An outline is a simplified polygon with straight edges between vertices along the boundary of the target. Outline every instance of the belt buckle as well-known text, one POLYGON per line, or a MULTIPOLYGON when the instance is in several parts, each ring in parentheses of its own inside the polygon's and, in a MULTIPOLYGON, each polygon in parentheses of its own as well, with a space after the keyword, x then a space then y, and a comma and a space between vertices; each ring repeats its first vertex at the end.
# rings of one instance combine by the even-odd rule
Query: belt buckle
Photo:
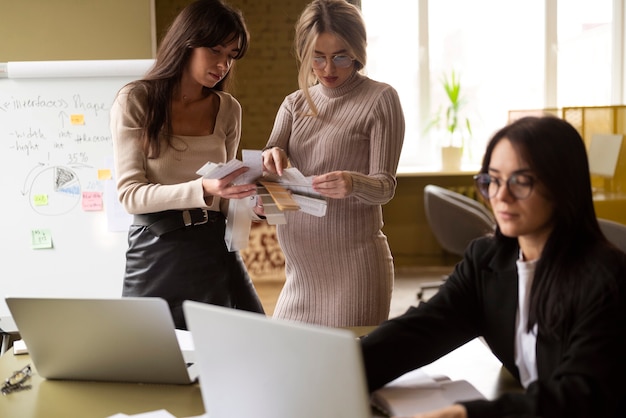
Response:
POLYGON ((206 224, 209 220, 208 211, 204 209, 200 210, 202 211, 203 219, 200 221, 194 223, 194 225, 199 225, 206 224))
POLYGON ((200 209, 202 213, 203 217, 203 219, 199 221, 193 221, 190 210, 183 210, 182 213, 183 221, 186 227, 191 226, 206 224, 207 223, 209 219, 208 215, 208 211, 204 209, 200 209))

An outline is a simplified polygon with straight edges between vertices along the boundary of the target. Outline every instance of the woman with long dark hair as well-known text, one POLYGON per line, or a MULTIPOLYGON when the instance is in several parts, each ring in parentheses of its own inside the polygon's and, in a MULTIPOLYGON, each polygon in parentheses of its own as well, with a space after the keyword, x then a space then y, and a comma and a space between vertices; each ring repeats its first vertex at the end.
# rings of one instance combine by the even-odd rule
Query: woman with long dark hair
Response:
POLYGON ((419 416, 426 418, 505 417, 580 418, 622 417, 626 391, 626 304, 625 300, 626 255, 607 241, 600 230, 595 214, 585 145, 579 133, 567 121, 548 116, 523 118, 499 130, 489 142, 480 173, 474 177, 478 191, 489 202, 497 222, 496 235, 477 239, 470 244, 463 259, 433 298, 382 325, 361 340, 370 391, 374 390, 402 374, 431 362, 476 337, 482 337, 491 350, 525 389, 525 393, 508 393, 494 400, 467 401, 419 416))
POLYGON ((377 325, 388 318, 394 279, 393 259, 387 238, 383 232, 383 206, 393 198, 396 188, 396 172, 404 138, 405 122, 398 94, 390 85, 370 79, 365 75, 367 36, 364 22, 358 8, 343 0, 314 0, 305 7, 296 24, 294 45, 299 67, 298 81, 300 88, 286 97, 278 110, 273 129, 263 154, 265 170, 281 175, 288 162, 312 179, 312 193, 327 200, 327 209, 324 217, 316 217, 301 211, 285 212, 287 223, 277 226, 277 236, 285 257, 286 280, 274 310, 274 317, 334 327, 377 325))
POLYGON ((118 93, 111 111, 111 125, 114 147, 115 169, 119 198, 126 210, 135 216, 129 231, 123 296, 146 296, 161 297, 167 300, 177 328, 186 329, 181 303, 186 299, 258 312, 264 311, 238 252, 228 252, 224 238, 228 199, 249 197, 257 193, 255 184, 232 185, 233 180, 248 169, 243 168, 219 180, 202 178, 195 173, 208 161, 219 163, 235 159, 241 135, 241 105, 225 89, 233 70, 234 63, 246 54, 249 36, 242 14, 219 0, 200 0, 187 5, 175 19, 160 45, 155 63, 143 79, 131 82, 118 93))

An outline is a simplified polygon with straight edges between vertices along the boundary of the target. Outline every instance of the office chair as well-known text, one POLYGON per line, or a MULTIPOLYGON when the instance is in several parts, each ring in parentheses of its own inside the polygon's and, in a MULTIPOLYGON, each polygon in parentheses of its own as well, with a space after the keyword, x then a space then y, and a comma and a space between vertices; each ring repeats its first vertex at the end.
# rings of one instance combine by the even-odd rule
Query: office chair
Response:
MULTIPOLYGON (((476 201, 465 196, 447 189, 432 185, 427 185, 424 190, 426 217, 437 240, 443 249, 456 255, 462 256, 467 246, 472 239, 494 232, 496 224, 492 213, 483 205, 476 201)), ((598 222, 602 231, 608 240, 620 249, 626 253, 626 225, 608 219, 598 218, 598 222)), ((444 276, 442 280, 423 283, 420 287, 417 294, 418 300, 423 300, 425 290, 439 288, 448 276, 444 276)))
POLYGON ((613 221, 606 219, 598 218, 598 222, 602 231, 607 239, 616 246, 623 251, 626 252, 626 225, 613 221))
MULTIPOLYGON (((427 185, 424 189, 424 200, 426 217, 430 227, 436 239, 444 250, 455 255, 462 256, 471 240, 494 232, 496 224, 495 219, 489 209, 477 201, 454 191, 434 185, 427 185)), ((444 276, 442 280, 422 284, 417 294, 418 300, 423 300, 424 291, 428 289, 437 289, 448 276, 444 276)))

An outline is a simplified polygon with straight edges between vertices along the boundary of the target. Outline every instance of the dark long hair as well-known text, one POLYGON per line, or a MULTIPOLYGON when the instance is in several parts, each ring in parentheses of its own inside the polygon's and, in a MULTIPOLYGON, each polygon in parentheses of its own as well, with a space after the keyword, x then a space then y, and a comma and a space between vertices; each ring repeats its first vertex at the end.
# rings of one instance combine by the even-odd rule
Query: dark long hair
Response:
MULTIPOLYGON (((560 331, 566 328, 577 301, 585 292, 587 281, 592 280, 589 263, 599 247, 611 246, 601 232, 594 209, 590 176, 585 144, 577 130, 566 121, 552 116, 522 118, 499 130, 489 142, 482 164, 481 172, 488 172, 492 153, 497 143, 503 139, 508 139, 544 186, 555 207, 552 221, 553 229, 545 245, 538 263, 531 291, 528 330, 538 323, 548 336, 557 337, 560 331)), ((517 239, 504 236, 497 227, 495 237, 503 246, 517 246, 517 239)))
MULTIPOLYGON (((154 158, 160 154, 159 137, 160 131, 165 130, 169 143, 171 128, 170 102, 173 92, 180 80, 188 62, 193 48, 225 45, 238 39, 240 51, 234 59, 241 59, 246 53, 249 43, 249 34, 242 13, 219 0, 197 0, 183 9, 174 20, 159 46, 155 63, 142 80, 135 82, 135 88, 142 90, 140 94, 147 97, 145 116, 142 124, 143 132, 143 149, 147 156, 154 158)), ((226 75, 213 89, 218 90, 226 90, 233 70, 234 64, 226 75)))

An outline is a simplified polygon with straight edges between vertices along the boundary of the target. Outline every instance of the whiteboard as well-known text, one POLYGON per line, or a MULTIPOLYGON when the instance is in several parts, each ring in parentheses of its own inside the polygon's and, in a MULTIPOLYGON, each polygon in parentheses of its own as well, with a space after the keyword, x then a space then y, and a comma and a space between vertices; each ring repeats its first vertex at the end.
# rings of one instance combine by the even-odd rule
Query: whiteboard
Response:
POLYGON ((113 146, 109 125, 109 111, 116 92, 127 82, 141 77, 154 60, 107 60, 103 61, 62 61, 10 63, 0 64, 0 137, 2 144, 0 155, 0 185, 4 195, 0 213, 1 249, 0 292, 0 316, 11 315, 3 299, 7 296, 27 295, 53 297, 121 297, 127 240, 127 230, 130 218, 119 205, 115 191, 112 161, 113 146))

